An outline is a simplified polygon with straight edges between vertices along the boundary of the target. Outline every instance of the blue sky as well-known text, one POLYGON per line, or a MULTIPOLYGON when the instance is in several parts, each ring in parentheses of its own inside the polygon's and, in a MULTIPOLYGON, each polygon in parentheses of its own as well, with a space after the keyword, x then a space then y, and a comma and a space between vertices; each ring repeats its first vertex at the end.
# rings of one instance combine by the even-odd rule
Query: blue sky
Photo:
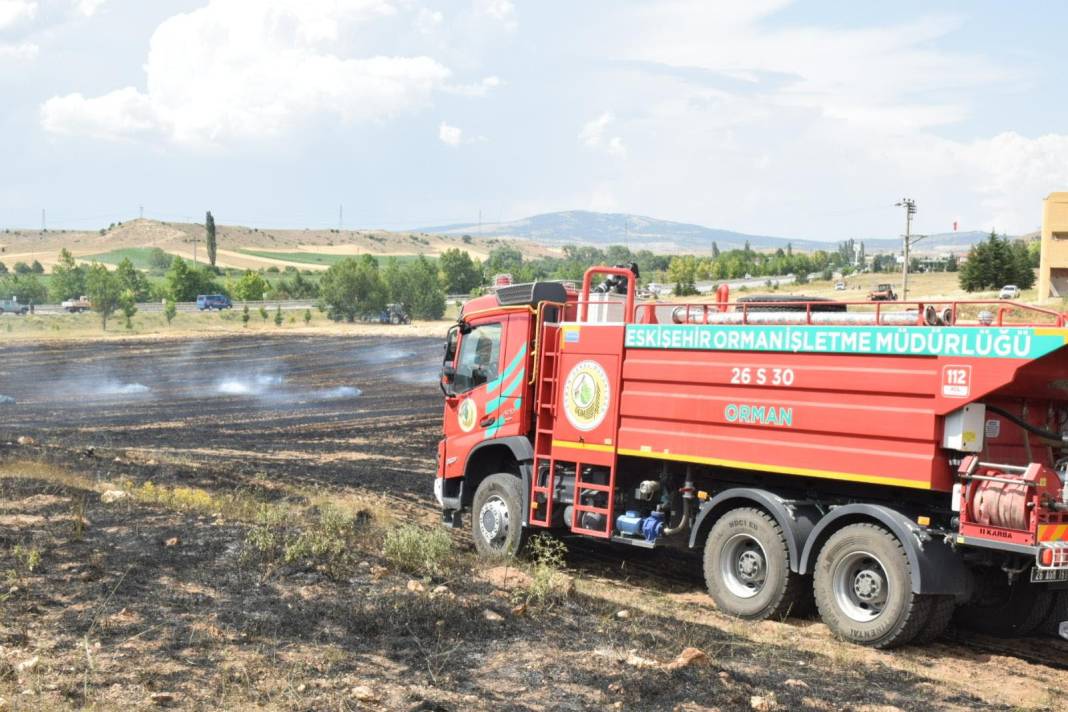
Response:
POLYGON ((917 200, 919 232, 977 229, 1023 233, 1039 226, 1043 196, 1068 187, 1068 95, 1057 84, 1068 68, 1060 36, 1068 11, 1053 3, 947 2, 850 3, 753 0, 749 2, 589 0, 585 2, 487 0, 0 0, 0 132, 4 168, 0 227, 37 227, 44 207, 51 227, 94 228, 138 215, 168 220, 199 219, 210 208, 220 222, 270 226, 334 227, 342 203, 347 227, 404 228, 483 219, 486 223, 563 209, 622 211, 760 234, 831 239, 895 235, 903 220, 894 203, 905 195, 917 200))

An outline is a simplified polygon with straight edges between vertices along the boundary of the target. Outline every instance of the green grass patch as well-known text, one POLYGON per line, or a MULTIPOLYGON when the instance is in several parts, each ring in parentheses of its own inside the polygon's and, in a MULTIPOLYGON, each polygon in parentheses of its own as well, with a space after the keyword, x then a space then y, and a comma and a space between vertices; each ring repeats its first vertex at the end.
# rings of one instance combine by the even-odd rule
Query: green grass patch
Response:
MULTIPOLYGON (((242 254, 263 258, 301 264, 311 264, 327 266, 331 266, 354 255, 345 255, 297 251, 293 252, 281 252, 245 249, 240 249, 242 254)), ((385 261, 391 257, 402 265, 417 259, 418 255, 393 255, 387 256, 375 255, 380 265, 384 265, 385 261)), ((429 260, 436 261, 436 257, 426 256, 429 260)))
POLYGON ((139 247, 130 248, 121 248, 98 254, 78 258, 79 260, 92 261, 115 265, 119 264, 123 259, 128 258, 138 270, 148 270, 157 269, 150 260, 155 248, 139 247))

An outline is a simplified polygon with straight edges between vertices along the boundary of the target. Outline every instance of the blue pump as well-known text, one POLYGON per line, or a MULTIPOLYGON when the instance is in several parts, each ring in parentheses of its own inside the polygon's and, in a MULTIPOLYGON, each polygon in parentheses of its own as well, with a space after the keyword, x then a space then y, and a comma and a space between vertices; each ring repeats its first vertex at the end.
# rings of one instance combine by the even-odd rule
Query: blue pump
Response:
POLYGON ((643 518, 638 510, 628 510, 623 514, 617 517, 616 526, 620 533, 630 536, 642 536, 648 541, 653 542, 662 535, 665 525, 663 512, 654 511, 649 516, 643 518))

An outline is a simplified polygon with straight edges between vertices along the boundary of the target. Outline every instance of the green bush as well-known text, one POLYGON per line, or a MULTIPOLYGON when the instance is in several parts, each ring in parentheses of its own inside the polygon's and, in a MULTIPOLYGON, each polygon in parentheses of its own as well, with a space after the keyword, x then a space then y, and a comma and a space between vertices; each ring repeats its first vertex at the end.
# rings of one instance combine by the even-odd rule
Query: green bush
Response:
POLYGON ((447 533, 440 529, 428 530, 415 525, 405 524, 389 531, 385 539, 383 553, 387 560, 403 570, 413 573, 430 576, 443 576, 453 551, 452 543, 447 533))

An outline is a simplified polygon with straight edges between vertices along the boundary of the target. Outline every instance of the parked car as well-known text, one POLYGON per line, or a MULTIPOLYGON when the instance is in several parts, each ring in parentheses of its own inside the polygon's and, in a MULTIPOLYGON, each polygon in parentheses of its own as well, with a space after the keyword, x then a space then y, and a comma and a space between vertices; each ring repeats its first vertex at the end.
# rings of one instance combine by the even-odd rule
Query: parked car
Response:
POLYGON ((843 281, 836 282, 834 287, 835 291, 846 291, 846 283, 843 281))
POLYGON ((209 310, 214 309, 219 310, 232 308, 232 301, 228 296, 219 294, 213 294, 211 295, 198 295, 196 302, 198 310, 209 310))
POLYGON ((30 310, 28 305, 19 303, 16 299, 12 298, 13 299, 0 299, 0 315, 7 313, 12 313, 16 315, 26 315, 30 310))
POLYGON ((892 285, 888 283, 883 283, 877 285, 874 289, 869 292, 869 301, 897 301, 897 296, 893 289, 892 285))
POLYGON ((1016 299, 1020 297, 1021 291, 1019 287, 1015 285, 1006 285, 1001 288, 999 295, 999 299, 1016 299))

